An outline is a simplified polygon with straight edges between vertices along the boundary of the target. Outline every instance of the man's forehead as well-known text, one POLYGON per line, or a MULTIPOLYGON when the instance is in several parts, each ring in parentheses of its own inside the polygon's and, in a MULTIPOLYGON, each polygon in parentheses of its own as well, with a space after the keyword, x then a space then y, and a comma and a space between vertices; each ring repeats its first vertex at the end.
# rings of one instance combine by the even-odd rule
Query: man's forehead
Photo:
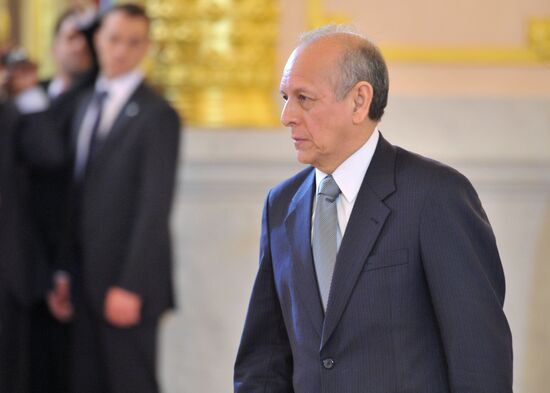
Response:
POLYGON ((120 22, 122 20, 132 22, 142 23, 148 26, 149 22, 145 16, 129 14, 121 10, 113 10, 104 15, 101 23, 103 24, 107 22, 112 20, 115 24, 120 22))
POLYGON ((100 27, 101 28, 107 27, 112 28, 118 28, 119 23, 123 23, 129 21, 133 21, 131 17, 120 11, 115 10, 110 12, 103 16, 100 27))
POLYGON ((334 75, 337 71, 334 66, 336 62, 338 54, 333 48, 328 48, 328 52, 323 50, 321 46, 315 47, 309 45, 305 47, 298 47, 291 53, 283 70, 280 83, 281 89, 290 83, 294 85, 299 81, 305 81, 320 78, 329 79, 333 79, 334 75))
POLYGON ((114 11, 105 15, 100 27, 99 31, 104 31, 108 34, 114 34, 116 35, 131 31, 134 34, 139 34, 139 39, 148 40, 149 32, 149 24, 147 19, 138 16, 128 15, 121 11, 114 11))
POLYGON ((294 64, 287 64, 287 65, 284 69, 281 77, 280 86, 280 90, 284 91, 291 88, 295 90, 300 88, 299 86, 303 85, 308 78, 306 77, 313 77, 315 73, 311 70, 306 73, 307 70, 298 69, 294 67, 294 64))

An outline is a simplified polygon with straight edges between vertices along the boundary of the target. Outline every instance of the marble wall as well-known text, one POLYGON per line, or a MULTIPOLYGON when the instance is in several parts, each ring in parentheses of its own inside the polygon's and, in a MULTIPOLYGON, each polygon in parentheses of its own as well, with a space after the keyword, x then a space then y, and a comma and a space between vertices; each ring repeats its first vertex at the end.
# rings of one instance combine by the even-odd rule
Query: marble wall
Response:
MULTIPOLYGON (((173 217, 179 309, 163 319, 161 339, 160 374, 165 393, 226 393, 232 391, 232 368, 251 288, 258 264, 258 243, 262 204, 269 188, 299 170, 287 129, 266 130, 190 130, 186 133, 173 217)), ((380 127, 385 136, 395 144, 451 164, 468 176, 476 187, 495 231, 507 279, 507 295, 505 307, 513 333, 515 357, 515 393, 544 393, 550 384, 550 317, 548 313, 550 302, 550 167, 550 99, 478 98, 461 97, 411 98, 401 96, 390 100, 387 113, 380 127)))

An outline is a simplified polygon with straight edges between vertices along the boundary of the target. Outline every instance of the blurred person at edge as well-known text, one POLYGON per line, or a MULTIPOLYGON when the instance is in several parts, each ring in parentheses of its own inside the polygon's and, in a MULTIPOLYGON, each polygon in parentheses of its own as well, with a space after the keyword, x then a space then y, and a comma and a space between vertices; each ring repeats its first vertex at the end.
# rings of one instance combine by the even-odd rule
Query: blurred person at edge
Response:
POLYGON ((28 363, 26 347, 28 343, 26 334, 28 330, 27 317, 28 293, 28 275, 26 270, 28 266, 23 255, 25 249, 20 234, 21 208, 18 197, 19 179, 19 168, 16 160, 15 151, 17 130, 19 115, 15 106, 8 98, 7 80, 9 70, 6 66, 7 54, 2 54, 0 65, 0 78, 2 82, 0 86, 0 392, 23 393, 27 392, 28 363))
POLYGON ((38 82, 37 65, 29 60, 23 49, 12 49, 3 57, 6 67, 5 80, 5 93, 19 113, 17 124, 17 132, 13 137, 9 153, 17 163, 17 196, 19 211, 17 235, 25 245, 21 248, 20 269, 24 270, 24 287, 25 307, 19 309, 26 322, 30 316, 30 324, 19 330, 24 346, 20 345, 19 352, 24 359, 18 363, 25 364, 25 384, 30 391, 44 393, 51 392, 62 393, 68 391, 68 375, 69 327, 52 317, 46 305, 46 296, 53 283, 51 279, 54 260, 67 213, 65 208, 71 172, 59 165, 67 155, 66 144, 70 137, 67 126, 74 111, 76 98, 85 87, 93 83, 97 70, 93 48, 89 44, 88 36, 93 32, 94 23, 87 15, 85 21, 78 9, 69 9, 61 15, 55 25, 51 50, 56 70, 51 79, 38 82))
POLYGON ((59 17, 55 26, 52 48, 52 54, 55 65, 56 73, 52 79, 42 83, 47 90, 50 98, 56 98, 62 93, 79 84, 91 72, 97 68, 95 61, 95 52, 92 47, 88 44, 87 35, 89 30, 94 28, 94 21, 82 21, 78 10, 72 9, 67 10, 59 17))
POLYGON ((59 268, 65 272, 65 280, 57 281, 47 300, 50 310, 60 320, 73 319, 71 347, 71 391, 78 393, 110 392, 155 393, 159 391, 156 375, 156 345, 158 321, 162 313, 173 306, 171 262, 171 243, 168 223, 175 181, 180 125, 176 112, 143 81, 143 75, 138 67, 148 51, 150 20, 141 5, 119 4, 106 11, 93 38, 101 70, 93 85, 79 96, 69 130, 71 135, 69 167, 71 171, 71 184, 68 203, 69 213, 60 248, 59 268))
MULTIPOLYGON (((63 127, 50 124, 44 119, 44 115, 51 114, 59 118, 67 118, 64 123, 68 122, 74 111, 74 99, 88 86, 92 84, 97 70, 94 60, 93 48, 89 46, 85 34, 88 26, 81 23, 79 11, 75 9, 69 9, 60 15, 55 25, 51 51, 55 66, 55 73, 51 79, 44 80, 34 85, 20 86, 26 89, 16 93, 15 101, 23 116, 20 128, 23 151, 22 157, 27 167, 29 184, 28 188, 29 206, 33 237, 32 276, 32 300, 30 320, 30 391, 38 393, 63 393, 68 391, 68 379, 70 326, 64 321, 60 321, 52 316, 46 304, 46 295, 52 284, 52 272, 66 217, 67 196, 72 172, 66 168, 51 168, 34 159, 40 150, 39 142, 54 143, 56 138, 62 138, 61 143, 69 139, 70 135, 63 131, 63 127), (40 112, 44 108, 48 109, 44 112, 40 112)), ((33 78, 28 78, 27 83, 33 82, 33 78)))

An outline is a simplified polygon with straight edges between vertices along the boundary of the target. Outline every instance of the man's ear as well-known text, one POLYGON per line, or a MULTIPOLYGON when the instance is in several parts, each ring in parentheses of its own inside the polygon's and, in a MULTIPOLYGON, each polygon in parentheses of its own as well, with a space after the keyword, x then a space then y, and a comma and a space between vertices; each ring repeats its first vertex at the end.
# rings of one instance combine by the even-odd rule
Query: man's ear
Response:
POLYGON ((369 110, 372 102, 373 94, 373 90, 372 85, 365 81, 361 81, 354 86, 351 91, 353 102, 354 107, 353 108, 352 120, 354 124, 359 124, 364 122, 368 117, 369 110))

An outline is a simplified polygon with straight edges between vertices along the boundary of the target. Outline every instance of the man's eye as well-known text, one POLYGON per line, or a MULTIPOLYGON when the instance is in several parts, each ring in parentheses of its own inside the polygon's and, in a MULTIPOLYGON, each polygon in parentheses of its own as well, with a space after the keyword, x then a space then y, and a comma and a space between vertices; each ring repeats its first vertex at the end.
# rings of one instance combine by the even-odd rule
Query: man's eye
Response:
POLYGON ((304 95, 300 94, 298 97, 299 101, 305 101, 309 99, 309 97, 307 97, 304 95))

